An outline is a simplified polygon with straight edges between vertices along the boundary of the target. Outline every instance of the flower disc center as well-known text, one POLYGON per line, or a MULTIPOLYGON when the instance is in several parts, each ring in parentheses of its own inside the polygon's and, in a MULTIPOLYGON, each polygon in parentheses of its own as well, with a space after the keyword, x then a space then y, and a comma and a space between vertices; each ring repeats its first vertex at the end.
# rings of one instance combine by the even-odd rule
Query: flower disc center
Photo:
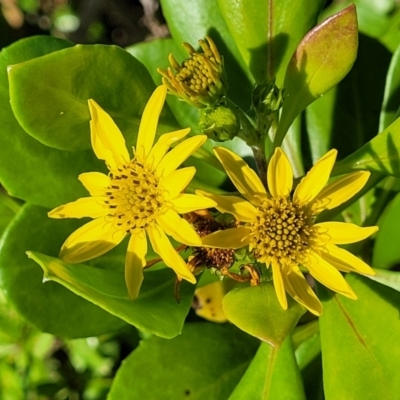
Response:
POLYGON ((109 216, 113 218, 115 224, 118 229, 124 230, 128 233, 134 233, 135 230, 146 228, 156 217, 160 212, 164 205, 165 201, 162 189, 158 187, 158 179, 153 172, 145 165, 141 164, 133 159, 130 164, 120 166, 118 170, 110 172, 111 184, 107 190, 108 201, 107 201, 110 211, 109 216))
POLYGON ((314 230, 312 226, 313 220, 312 216, 305 209, 285 198, 265 200, 259 210, 258 214, 251 227, 251 247, 254 248, 256 259, 269 265, 272 262, 278 262, 281 264, 297 264, 303 261, 310 247, 314 234, 314 230))

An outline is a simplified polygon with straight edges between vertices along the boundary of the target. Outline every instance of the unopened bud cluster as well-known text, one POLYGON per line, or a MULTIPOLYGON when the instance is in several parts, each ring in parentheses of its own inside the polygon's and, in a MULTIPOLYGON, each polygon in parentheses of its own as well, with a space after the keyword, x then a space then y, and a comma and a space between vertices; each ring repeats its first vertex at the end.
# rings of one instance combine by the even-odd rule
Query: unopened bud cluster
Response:
POLYGON ((269 129, 271 122, 276 116, 282 106, 284 98, 283 95, 283 90, 277 87, 274 80, 270 81, 266 81, 256 86, 253 92, 253 107, 256 113, 257 117, 257 126, 260 132, 267 131, 269 129))
POLYGON ((163 85, 166 85, 170 93, 175 95, 192 105, 198 108, 213 107, 223 102, 226 95, 227 87, 227 81, 224 66, 223 58, 219 53, 217 47, 210 37, 206 37, 206 40, 198 40, 203 52, 197 52, 189 43, 184 43, 183 46, 190 56, 190 57, 181 63, 180 65, 171 53, 169 57, 170 67, 165 70, 159 68, 158 71, 162 76, 163 85))

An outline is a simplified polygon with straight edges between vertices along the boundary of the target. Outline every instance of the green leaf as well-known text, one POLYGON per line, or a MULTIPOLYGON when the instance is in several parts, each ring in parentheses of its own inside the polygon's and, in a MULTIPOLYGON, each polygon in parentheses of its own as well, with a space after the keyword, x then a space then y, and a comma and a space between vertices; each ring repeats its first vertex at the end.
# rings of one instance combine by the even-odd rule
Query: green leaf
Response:
POLYGON ((185 325, 182 335, 170 340, 166 340, 154 337, 144 341, 124 362, 117 373, 108 397, 109 400, 134 400, 144 399, 149 400, 172 399, 176 400, 185 399, 198 400, 211 399, 220 400, 227 399, 248 365, 257 348, 258 342, 229 324, 222 325, 209 323, 190 323, 185 325))
POLYGON ((77 178, 80 172, 105 169, 104 163, 97 160, 92 150, 76 153, 61 151, 44 146, 26 133, 17 122, 11 109, 8 90, 7 66, 25 61, 70 46, 69 42, 49 37, 31 37, 17 42, 1 51, 0 56, 0 118, 2 122, 2 128, 0 132, 0 180, 8 192, 16 197, 44 206, 53 207, 88 194, 77 178))
POLYGON ((26 256, 26 250, 30 249, 56 255, 68 233, 77 228, 77 220, 53 220, 47 217, 47 210, 36 206, 25 205, 2 236, 0 251, 0 260, 1 286, 7 297, 14 305, 19 313, 42 331, 69 338, 93 336, 113 331, 124 325, 123 321, 118 319, 87 301, 80 298, 56 283, 51 282, 43 284, 42 280, 43 276, 39 267, 26 256))
POLYGON ((333 88, 320 98, 315 101, 306 108, 306 116, 307 132, 312 162, 314 163, 326 153, 330 148, 332 139, 334 135, 333 131, 335 127, 335 120, 340 111, 336 108, 337 98, 337 88, 333 88))
POLYGON ((241 0, 217 0, 223 16, 247 66, 256 81, 261 82, 266 79, 276 78, 278 86, 282 86, 285 73, 289 60, 303 36, 316 24, 317 17, 324 4, 321 0, 310 2, 306 0, 275 1, 271 0, 265 1, 241 0))
POLYGON ((380 118, 380 131, 384 130, 388 126, 396 120, 399 115, 400 101, 400 45, 397 50, 393 55, 386 78, 385 92, 384 97, 380 118))
POLYGON ((398 28, 399 27, 400 15, 399 8, 395 1, 391 0, 376 1, 364 0, 344 0, 342 1, 335 1, 324 10, 323 16, 330 15, 354 3, 357 8, 357 17, 360 32, 372 38, 375 38, 381 42, 389 51, 394 52, 398 46, 400 39, 400 32, 398 28))
POLYGON ((229 398, 229 400, 258 399, 256 400, 301 400, 306 399, 304 392, 303 385, 292 347, 291 340, 289 336, 284 342, 281 348, 279 349, 266 343, 262 343, 246 372, 229 398))
POLYGON ((301 145, 302 133, 302 115, 300 115, 294 122, 289 129, 287 134, 282 144, 282 147, 289 160, 292 167, 294 176, 299 177, 305 174, 303 163, 302 149, 301 145))
POLYGON ((350 155, 336 164, 331 175, 338 175, 352 171, 359 170, 368 170, 372 172, 378 172, 387 175, 392 175, 400 177, 400 158, 399 154, 400 144, 400 117, 382 132, 366 144, 350 155))
POLYGON ((306 120, 308 136, 313 162, 317 160, 331 148, 336 148, 339 153, 339 158, 343 158, 352 153, 379 133, 379 115, 384 93, 385 78, 391 56, 389 52, 376 40, 360 34, 357 58, 350 72, 339 84, 306 108, 306 120), (371 63, 371 59, 379 59, 379 63, 371 63))
MULTIPOLYGON (((11 66, 8 70, 9 77, 11 106, 20 125, 33 137, 48 146, 64 150, 81 150, 90 148, 89 122, 90 118, 87 100, 92 98, 109 113, 126 137, 128 146, 135 144, 136 135, 144 107, 155 86, 145 67, 127 52, 117 46, 95 45, 77 45, 71 48, 54 52, 45 56, 11 66)), ((178 128, 174 117, 164 109, 158 130, 164 132, 178 128)))
POLYGON ((400 227, 399 223, 400 217, 400 194, 398 194, 386 209, 379 222, 379 230, 376 237, 373 254, 372 265, 374 268, 385 269, 389 269, 400 264, 400 247, 397 239, 400 234, 400 227))
MULTIPOLYGON (((248 109, 250 105, 250 98, 252 89, 253 81, 234 40, 231 35, 224 19, 217 1, 201 0, 192 0, 188 1, 174 0, 161 0, 162 10, 167 22, 173 38, 178 47, 184 42, 188 42, 196 49, 198 40, 203 38, 208 34, 216 44, 220 53, 224 58, 225 68, 227 72, 229 87, 228 95, 231 100, 244 109, 248 109)), ((187 53, 181 50, 181 53, 175 56, 179 62, 189 57, 187 53)))
POLYGON ((367 275, 366 277, 374 281, 400 292, 400 273, 397 271, 392 271, 375 269, 376 275, 367 275))
POLYGON ((167 268, 155 271, 146 272, 139 296, 135 301, 129 299, 123 273, 101 269, 82 264, 68 264, 57 258, 51 257, 35 252, 29 252, 29 256, 41 266, 44 272, 44 279, 58 282, 70 290, 129 323, 141 330, 166 338, 171 338, 181 333, 182 327, 192 301, 195 286, 183 281, 180 286, 180 304, 176 300, 174 294, 174 285, 176 277, 173 271, 167 268))
MULTIPOLYGON (((161 75, 157 72, 157 68, 167 69, 169 66, 168 58, 169 54, 178 54, 181 50, 172 39, 159 39, 154 41, 138 43, 127 48, 126 50, 142 63, 146 67, 153 79, 156 85, 161 84, 161 75)), ((195 130, 199 117, 199 113, 198 109, 183 101, 180 101, 176 96, 170 95, 167 98, 167 102, 172 111, 179 123, 181 127, 190 127, 195 130)))
POLYGON ((400 23, 400 12, 397 6, 396 13, 391 13, 390 18, 388 22, 386 32, 379 38, 382 44, 384 44, 390 52, 395 52, 398 47, 400 40, 400 32, 398 28, 400 23))
POLYGON ((400 391, 400 380, 392 378, 398 376, 398 361, 400 357, 400 348, 397 343, 400 333, 400 324, 398 306, 400 299, 400 293, 360 276, 348 275, 347 279, 359 298, 355 301, 336 294, 332 296, 323 288, 319 289, 323 301, 324 311, 320 319, 320 326, 323 366, 325 396, 326 400, 360 399, 367 400, 391 400, 397 398, 400 391))
POLYGON ((0 188, 0 236, 12 220, 15 215, 18 211, 19 207, 19 204, 17 203, 3 192, 2 192, 0 188))
POLYGON ((343 79, 350 70, 356 58, 358 43, 357 19, 354 4, 323 22, 307 34, 298 46, 287 68, 284 84, 286 97, 283 106, 282 115, 277 133, 278 146, 282 140, 289 127, 298 114, 316 99, 321 96, 343 79))
POLYGON ((322 367, 321 350, 319 327, 319 321, 317 319, 305 325, 299 325, 295 330, 292 336, 293 345, 296 349, 295 354, 298 367, 300 369, 306 395, 306 399, 323 399, 322 367), (298 343, 299 339, 303 339, 299 345, 298 343))
POLYGON ((223 309, 229 321, 248 333, 270 344, 279 348, 282 344, 287 336, 293 329, 296 325, 300 317, 305 313, 305 308, 288 296, 288 309, 284 311, 278 301, 272 281, 255 286, 239 285, 225 296, 223 300, 223 309))

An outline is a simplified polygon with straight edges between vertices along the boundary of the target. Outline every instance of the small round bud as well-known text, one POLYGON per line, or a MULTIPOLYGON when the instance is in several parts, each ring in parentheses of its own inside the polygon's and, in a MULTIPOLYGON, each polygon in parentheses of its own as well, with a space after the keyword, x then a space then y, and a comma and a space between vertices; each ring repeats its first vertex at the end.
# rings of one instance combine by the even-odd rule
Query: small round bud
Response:
POLYGON ((200 118, 199 125, 205 135, 206 134, 212 140, 221 142, 233 139, 238 133, 240 129, 240 125, 238 117, 234 110, 226 106, 216 106, 215 108, 202 110, 200 118))

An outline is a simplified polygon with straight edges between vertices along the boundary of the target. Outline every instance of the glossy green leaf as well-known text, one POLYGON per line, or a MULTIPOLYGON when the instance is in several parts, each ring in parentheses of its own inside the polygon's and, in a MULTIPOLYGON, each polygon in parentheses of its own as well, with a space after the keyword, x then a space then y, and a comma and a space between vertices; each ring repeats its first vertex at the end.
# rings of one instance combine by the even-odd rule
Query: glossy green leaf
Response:
POLYGON ((400 248, 398 240, 400 233, 400 194, 398 194, 386 209, 379 222, 379 230, 376 237, 372 261, 372 265, 374 268, 385 269, 389 269, 400 264, 400 248))
POLYGON ((372 280, 381 284, 389 287, 395 290, 400 292, 400 273, 397 271, 391 271, 385 270, 375 269, 376 275, 370 276, 365 276, 372 280))
POLYGON ((15 215, 18 211, 20 206, 16 202, 0 189, 0 236, 4 231, 12 220, 15 215))
POLYGON ((87 192, 77 178, 80 172, 105 169, 104 163, 97 161, 92 150, 76 153, 61 151, 44 146, 26 133, 20 126, 15 118, 10 106, 8 89, 7 66, 25 61, 70 46, 69 42, 49 37, 31 37, 17 42, 1 51, 0 56, 0 118, 2 122, 2 128, 0 132, 0 180, 9 193, 15 196, 42 206, 53 207, 75 199, 80 196, 85 196, 87 192))
POLYGON ((57 258, 47 256, 37 252, 29 252, 29 256, 41 266, 44 272, 44 279, 58 282, 73 292, 133 325, 139 329, 165 338, 171 338, 181 333, 182 327, 192 301, 195 286, 183 281, 180 286, 180 304, 176 300, 174 294, 174 285, 176 277, 173 271, 167 268, 155 271, 147 271, 137 300, 130 300, 127 291, 124 274, 119 272, 101 269, 82 264, 68 264, 57 258))
POLYGON ((323 393, 321 348, 319 330, 319 320, 315 320, 307 324, 298 326, 292 335, 293 347, 296 347, 295 355, 298 367, 300 369, 306 395, 306 399, 323 399, 323 393), (299 339, 302 339, 301 343, 297 343, 299 339))
POLYGON ((389 52, 376 40, 360 34, 359 39, 358 55, 353 67, 346 77, 336 86, 306 108, 306 119, 308 139, 313 162, 317 160, 331 148, 335 148, 339 151, 338 159, 344 158, 352 153, 379 133, 379 115, 384 93, 385 77, 391 56, 389 52), (379 63, 372 63, 371 59, 379 59, 379 63))
POLYGON ((306 312, 305 308, 293 300, 288 295, 288 310, 283 310, 278 301, 272 281, 255 286, 240 285, 232 290, 224 297, 223 304, 223 308, 228 320, 249 334, 254 336, 276 347, 280 347, 289 333, 293 330, 299 319, 306 312))
POLYGON ((56 255, 68 233, 77 227, 77 220, 53 220, 47 217, 47 210, 37 206, 25 205, 15 218, 2 237, 0 249, 0 262, 1 286, 5 293, 8 300, 12 302, 21 315, 41 330, 47 332, 64 337, 84 337, 97 335, 115 330, 124 325, 122 321, 89 302, 75 295, 61 286, 53 282, 43 284, 43 275, 36 263, 28 259, 25 252, 29 249, 56 255))
POLYGON ((347 279, 358 296, 358 300, 354 301, 339 295, 332 296, 324 289, 319 290, 323 301, 324 311, 320 319, 320 326, 324 379, 325 400, 359 399, 368 400, 391 400, 397 398, 400 391, 400 381, 392 378, 398 375, 398 361, 400 357, 400 348, 397 343, 400 333, 400 325, 398 305, 400 301, 400 293, 360 276, 348 275, 347 279))
POLYGON ((333 170, 333 175, 338 175, 352 171, 359 170, 368 170, 374 172, 378 172, 387 175, 392 175, 400 177, 400 158, 399 154, 400 144, 400 117, 382 132, 366 144, 350 155, 336 164, 333 170))
POLYGON ((21 336, 21 331, 26 323, 24 319, 20 316, 18 314, 14 308, 10 306, 10 304, 4 296, 3 292, 0 290, 0 327, 1 325, 0 334, 0 346, 11 345, 15 342, 15 338, 21 336))
POLYGON ((307 132, 312 162, 314 163, 328 151, 331 145, 335 121, 335 117, 338 113, 336 106, 337 92, 337 88, 333 88, 320 98, 315 101, 306 108, 306 116, 307 132))
POLYGON ((400 20, 400 14, 398 6, 395 1, 391 0, 372 1, 370 0, 343 0, 331 2, 333 3, 324 10, 323 16, 325 17, 331 15, 352 4, 355 4, 357 9, 357 17, 360 32, 378 40, 392 52, 396 50, 400 41, 400 32, 398 28, 400 20))
POLYGON ((218 0, 223 16, 247 66, 257 82, 261 82, 266 79, 276 78, 278 86, 282 86, 286 69, 292 55, 303 36, 316 24, 318 15, 325 2, 320 0, 310 2, 306 0, 269 1, 238 0, 218 0))
POLYGON ((262 343, 246 372, 229 398, 229 400, 258 399, 256 400, 304 400, 306 399, 301 378, 294 354, 290 337, 287 337, 280 349, 266 343, 262 343))
POLYGON ((109 400, 152 400, 169 399, 178 400, 183 399, 200 400, 211 399, 220 400, 227 399, 247 367, 257 348, 259 342, 245 334, 229 324, 195 323, 187 323, 181 335, 171 340, 166 340, 155 337, 146 340, 126 359, 117 373, 108 397, 109 400))
POLYGON ((294 176, 297 177, 303 176, 305 173, 303 163, 303 159, 301 143, 302 139, 302 115, 300 115, 294 122, 289 129, 287 134, 282 144, 282 147, 289 160, 292 167, 294 176))
MULTIPOLYGON (((136 135, 144 107, 155 87, 150 75, 142 64, 124 50, 116 46, 94 45, 77 45, 70 48, 51 53, 45 56, 11 66, 8 70, 9 77, 11 106, 20 125, 33 137, 45 145, 64 150, 81 150, 90 148, 89 122, 90 118, 87 100, 92 98, 110 114, 126 137, 129 146, 134 144, 136 135)), ((164 132, 176 129, 178 126, 173 116, 164 108, 158 131, 164 132)))
POLYGON ((329 90, 342 80, 350 70, 356 58, 358 42, 358 36, 356 10, 353 5, 326 20, 309 32, 299 44, 288 65, 284 83, 286 97, 283 106, 282 114, 277 133, 277 140, 281 140, 296 116, 311 103, 329 90))
POLYGON ((400 24, 400 12, 397 6, 397 9, 395 13, 388 12, 390 17, 386 27, 385 33, 379 38, 380 42, 386 46, 391 52, 395 52, 400 42, 400 31, 398 28, 400 24))
MULTIPOLYGON (((148 42, 144 42, 138 43, 127 48, 126 50, 142 63, 147 69, 156 85, 161 84, 161 75, 157 72, 157 68, 161 68, 166 69, 169 65, 168 58, 169 54, 178 54, 181 50, 172 39, 160 39, 148 42)), ((167 97, 167 102, 172 111, 179 123, 181 127, 190 127, 195 130, 199 117, 199 113, 198 109, 183 101, 181 101, 175 96, 171 95, 167 97)))
POLYGON ((393 55, 388 72, 386 76, 386 81, 384 98, 380 118, 380 131, 384 130, 388 126, 395 121, 395 119, 399 116, 400 106, 400 45, 397 50, 393 55))
MULTIPOLYGON (((192 0, 188 1, 174 0, 161 0, 162 10, 167 22, 173 38, 178 48, 184 42, 190 43, 194 48, 198 48, 197 44, 199 39, 203 39, 207 35, 211 36, 213 40, 216 44, 220 53, 224 58, 225 68, 227 72, 229 87, 228 96, 238 105, 244 109, 248 109, 250 105, 250 99, 253 82, 251 75, 239 51, 235 42, 230 33, 222 14, 217 0, 212 1, 206 0, 192 0)), ((188 57, 188 54, 182 50, 180 54, 175 55, 179 63, 188 57)))

